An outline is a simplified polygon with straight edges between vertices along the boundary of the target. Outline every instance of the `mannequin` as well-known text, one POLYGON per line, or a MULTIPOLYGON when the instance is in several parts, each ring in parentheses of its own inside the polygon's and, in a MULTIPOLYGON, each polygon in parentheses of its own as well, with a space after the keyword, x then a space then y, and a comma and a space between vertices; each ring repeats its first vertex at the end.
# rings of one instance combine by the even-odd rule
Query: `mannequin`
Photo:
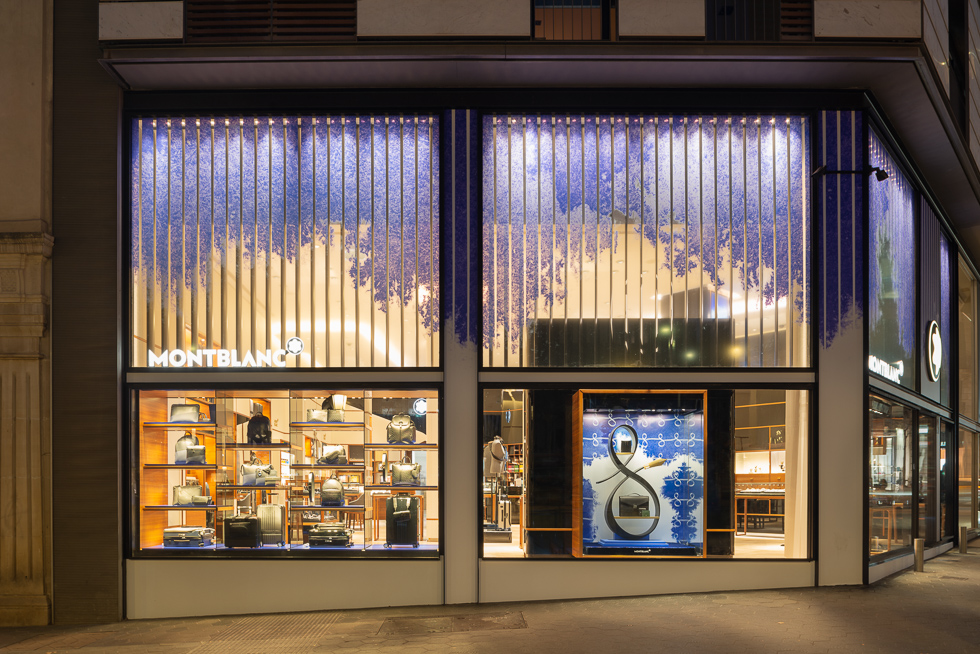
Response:
POLYGON ((498 477, 506 471, 506 464, 509 460, 509 456, 507 450, 502 441, 500 435, 496 435, 493 440, 485 445, 483 454, 484 458, 484 477, 494 478, 498 477))
POLYGON ((253 403, 252 408, 252 414, 248 422, 247 429, 247 438, 249 444, 270 444, 272 435, 271 422, 269 418, 263 415, 263 408, 261 404, 253 403))

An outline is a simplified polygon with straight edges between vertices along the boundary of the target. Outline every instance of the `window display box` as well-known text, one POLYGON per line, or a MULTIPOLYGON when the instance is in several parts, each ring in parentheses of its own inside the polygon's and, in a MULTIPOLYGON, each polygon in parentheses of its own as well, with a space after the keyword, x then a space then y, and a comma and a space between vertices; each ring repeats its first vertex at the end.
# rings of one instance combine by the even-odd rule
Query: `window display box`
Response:
POLYGON ((439 405, 437 391, 280 390, 267 391, 245 390, 192 391, 184 390, 135 390, 134 396, 132 480, 135 485, 133 512, 133 556, 287 557, 292 556, 406 557, 437 557, 439 553, 439 405), (406 531, 405 525, 388 525, 386 497, 407 493, 418 498, 409 531, 421 536, 402 543, 395 534, 406 531), (178 526, 214 528, 214 543, 194 548, 163 547, 163 529, 178 526), (261 525, 258 544, 228 548, 226 518, 255 516, 261 525), (353 535, 347 547, 308 547, 308 528, 321 523, 340 523, 353 535), (322 492, 340 493, 346 503, 340 506, 320 505, 322 492), (178 413, 214 418, 206 421, 167 420, 178 413), (415 480, 412 487, 393 483, 396 473, 415 480), (191 497, 206 497, 207 504, 183 504, 191 497), (397 419, 399 426, 389 443, 389 426, 397 419), (312 419, 328 413, 344 421, 312 419), (179 492, 183 503, 175 504, 179 492))

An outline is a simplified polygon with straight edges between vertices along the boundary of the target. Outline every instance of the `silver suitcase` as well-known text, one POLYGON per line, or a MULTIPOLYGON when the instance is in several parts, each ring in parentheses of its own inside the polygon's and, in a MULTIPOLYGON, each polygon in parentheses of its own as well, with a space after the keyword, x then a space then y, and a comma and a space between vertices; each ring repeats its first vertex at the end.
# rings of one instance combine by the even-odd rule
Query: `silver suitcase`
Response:
POLYGON ((257 507, 257 515, 259 523, 262 545, 271 544, 275 544, 281 546, 285 546, 286 506, 279 504, 262 504, 257 507))

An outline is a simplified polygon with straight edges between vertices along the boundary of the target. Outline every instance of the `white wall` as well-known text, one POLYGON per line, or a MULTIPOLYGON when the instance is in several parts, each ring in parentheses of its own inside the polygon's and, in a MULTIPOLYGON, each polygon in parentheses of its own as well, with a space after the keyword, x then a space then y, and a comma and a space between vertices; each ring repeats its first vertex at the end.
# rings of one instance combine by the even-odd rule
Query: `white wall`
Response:
POLYGON ((852 38, 919 38, 921 29, 921 0, 814 0, 814 36, 819 37, 852 38))
POLYGON ((664 37, 703 37, 705 33, 705 4, 701 2, 679 2, 675 0, 619 0, 618 7, 619 35, 623 37, 657 36, 664 37))
POLYGON ((690 561, 598 561, 568 560, 556 561, 482 560, 480 570, 480 602, 548 600, 590 597, 611 597, 774 588, 810 587, 814 584, 814 562, 799 561, 783 562, 694 560, 690 561))
POLYGON ((126 561, 126 618, 134 619, 276 612, 289 612, 372 607, 435 604, 443 604, 443 565, 441 560, 242 560, 130 560, 126 561))
POLYGON ((531 28, 530 13, 531 3, 527 0, 494 0, 490 2, 478 2, 471 0, 357 0, 357 35, 363 37, 407 36, 416 37, 430 36, 436 37, 502 36, 529 37, 531 28))

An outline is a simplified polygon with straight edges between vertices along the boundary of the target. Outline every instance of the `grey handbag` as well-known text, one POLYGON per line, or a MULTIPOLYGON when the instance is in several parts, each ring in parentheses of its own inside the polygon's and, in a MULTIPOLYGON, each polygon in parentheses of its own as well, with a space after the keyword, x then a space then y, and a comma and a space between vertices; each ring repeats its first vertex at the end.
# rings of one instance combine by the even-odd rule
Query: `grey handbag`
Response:
POLYGON ((195 404, 176 404, 171 406, 170 415, 170 422, 187 423, 195 423, 199 421, 200 413, 200 407, 195 404))
POLYGON ((329 411, 326 411, 318 409, 307 409, 307 422, 329 422, 328 415, 329 411))
POLYGON ((323 481, 320 493, 320 506, 343 506, 345 503, 344 489, 342 483, 336 477, 332 477, 323 481))
POLYGON ((177 506, 187 506, 195 504, 194 498, 203 495, 203 489, 201 485, 197 483, 173 486, 173 498, 172 505, 177 506))
POLYGON ((345 414, 344 410, 331 409, 326 411, 327 417, 327 422, 345 422, 345 414))
POLYGON ((175 448, 175 464, 186 464, 190 463, 201 464, 205 463, 204 456, 204 446, 200 445, 198 438, 189 431, 185 431, 183 436, 176 441, 175 448))
POLYGON ((620 517, 649 517, 649 506, 650 500, 648 496, 637 494, 631 494, 627 495, 623 495, 619 497, 619 513, 620 517))
POLYGON ((259 464, 242 464, 240 469, 241 475, 241 485, 252 486, 274 486, 278 484, 280 480, 280 476, 272 465, 259 464))
POLYGON ((421 467, 419 463, 414 463, 406 459, 400 462, 391 464, 391 484, 395 486, 415 486, 420 485, 420 475, 421 467))
POLYGON ((317 459, 317 465, 347 465, 348 461, 346 450, 343 445, 324 445, 322 456, 317 459))
POLYGON ((387 428, 387 442, 391 444, 410 444, 415 442, 416 434, 416 429, 411 417, 406 414, 399 414, 392 417, 391 421, 387 428))

